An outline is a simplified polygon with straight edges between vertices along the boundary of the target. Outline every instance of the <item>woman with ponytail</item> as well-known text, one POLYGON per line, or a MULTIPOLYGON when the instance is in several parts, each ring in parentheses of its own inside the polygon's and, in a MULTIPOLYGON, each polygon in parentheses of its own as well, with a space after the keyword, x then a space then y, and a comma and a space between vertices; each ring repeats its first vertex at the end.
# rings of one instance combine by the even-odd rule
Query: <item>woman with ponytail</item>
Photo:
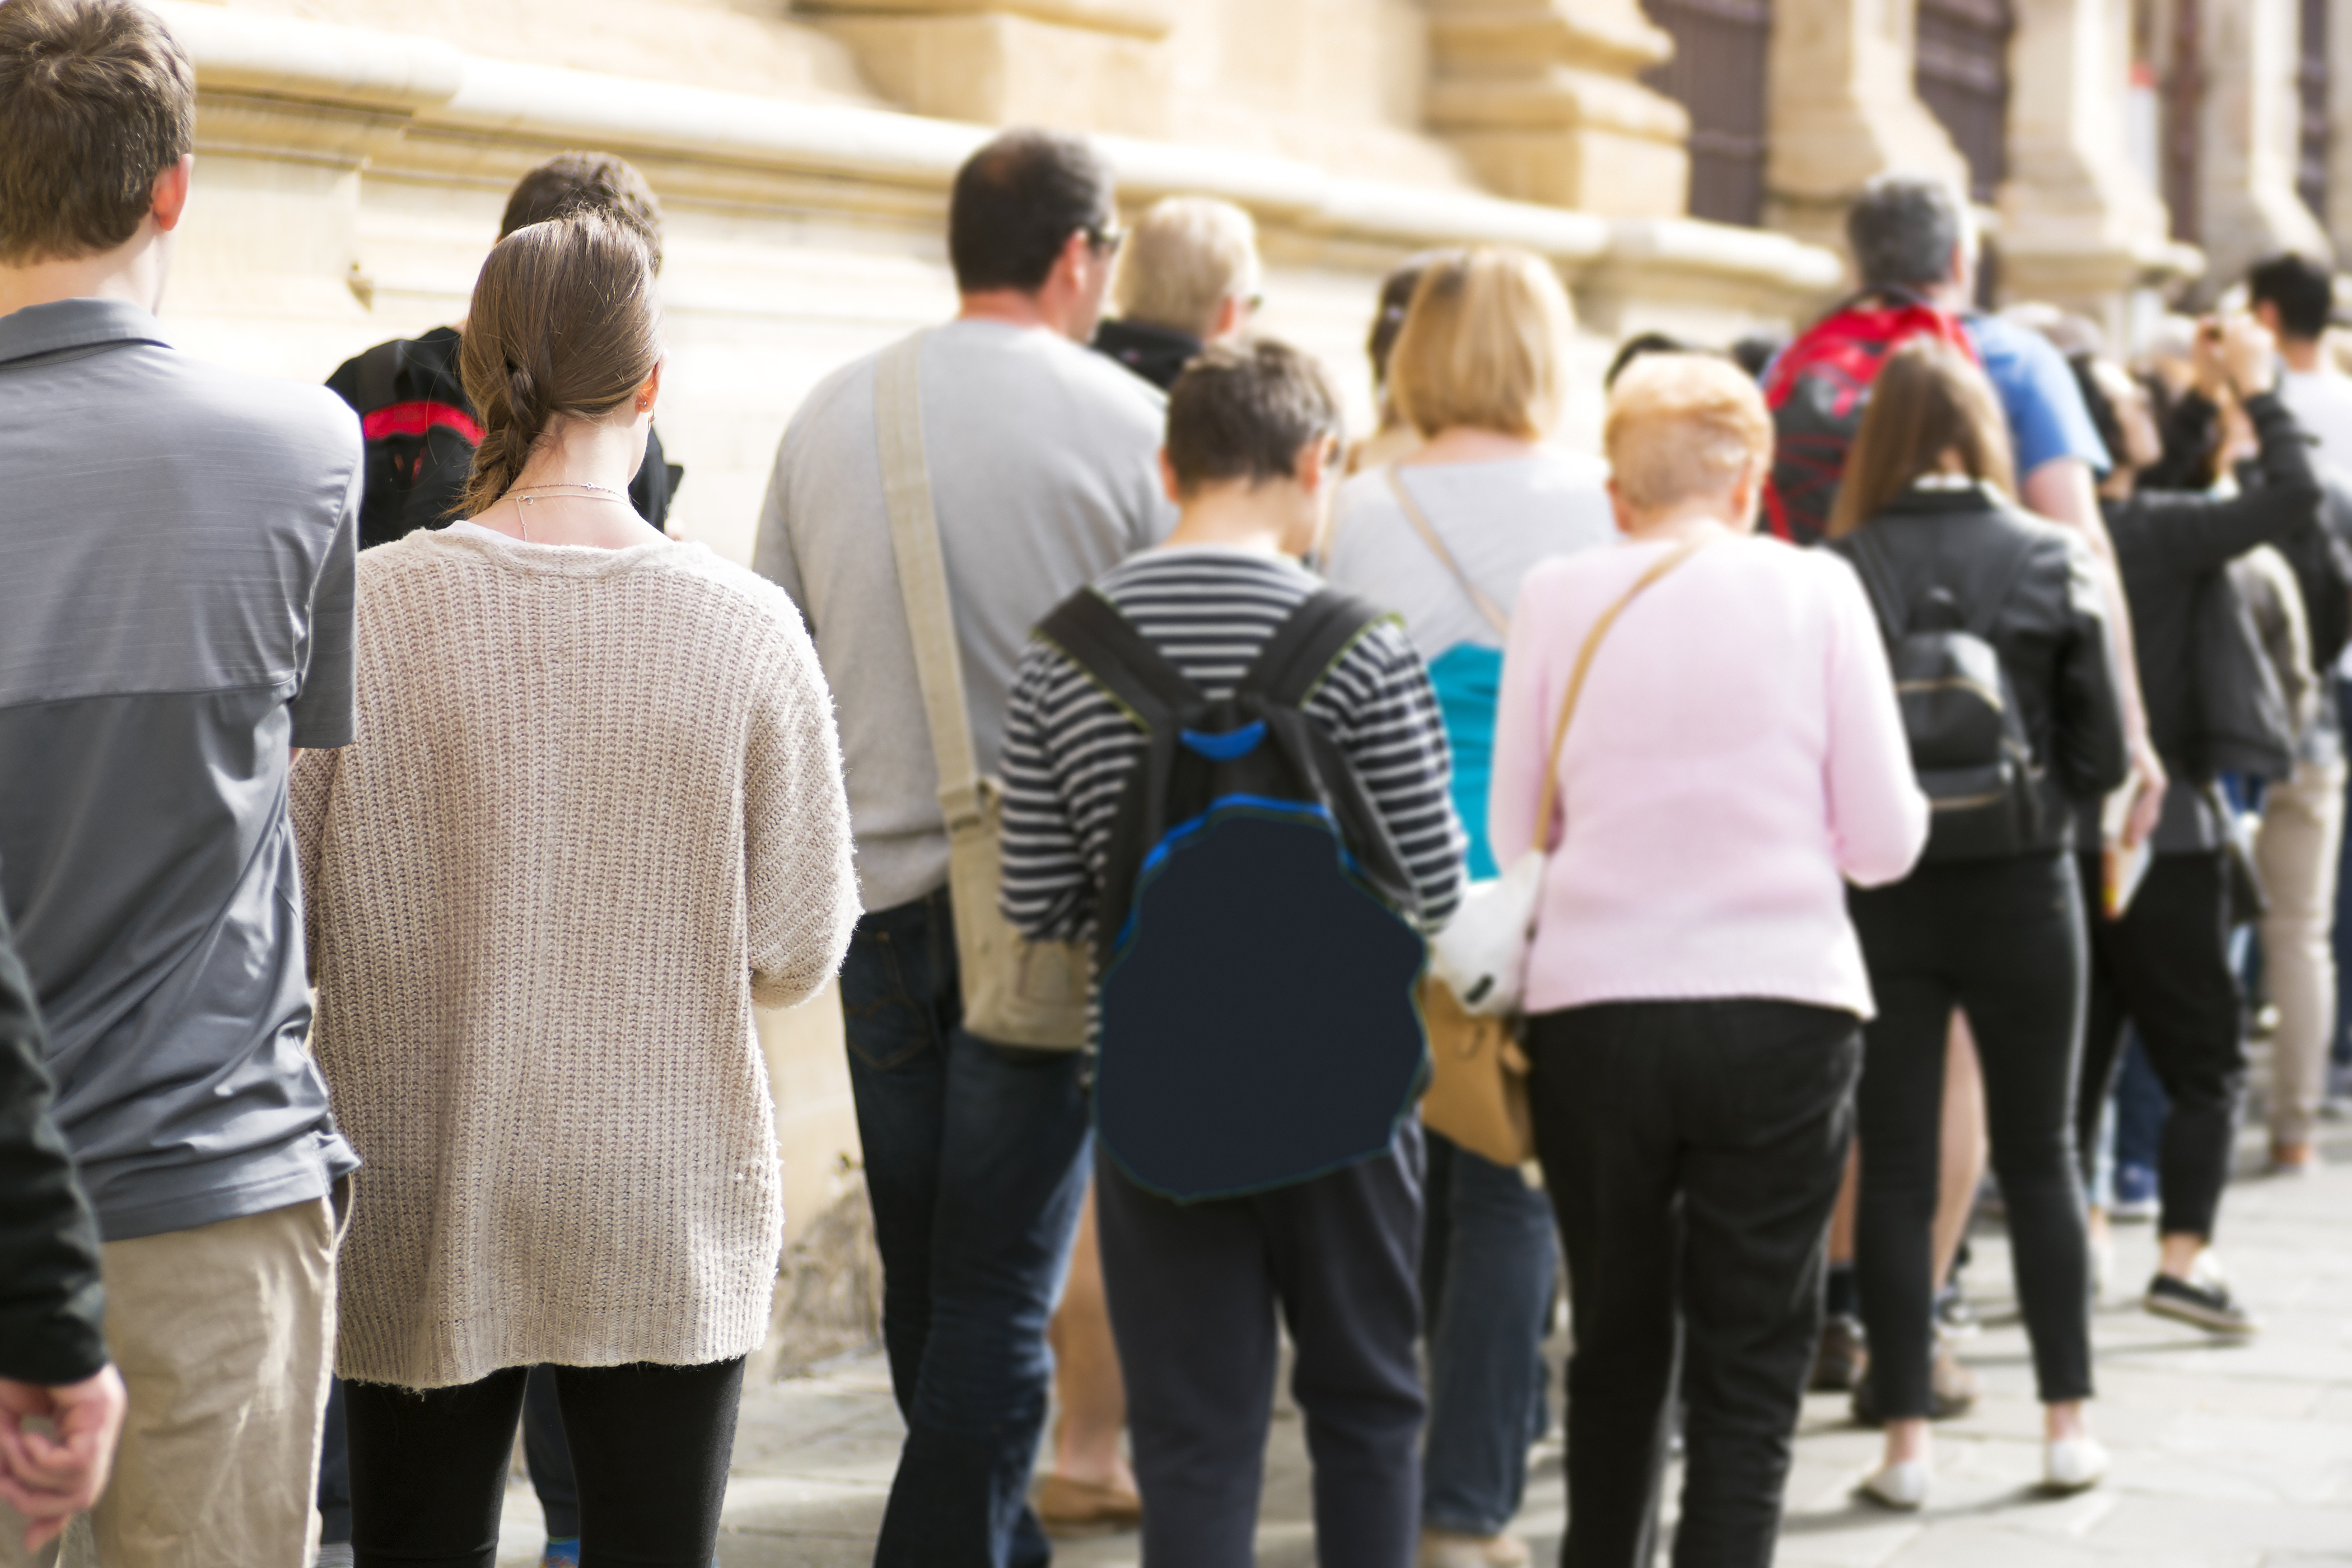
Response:
POLYGON ((858 911, 832 705, 798 614, 776 587, 639 520, 627 500, 661 386, 663 359, 650 258, 639 238, 598 216, 573 216, 518 229, 491 251, 473 296, 461 370, 484 427, 459 522, 366 552, 360 570, 358 742, 301 758, 292 784, 318 1011, 312 1037, 341 1126, 367 1163, 341 1255, 338 1370, 346 1385, 356 1563, 489 1565, 527 1368, 552 1365, 580 1486, 584 1560, 701 1568, 712 1561, 745 1356, 764 1339, 782 1236, 778 1146, 752 1008, 796 1004, 835 972, 858 911))

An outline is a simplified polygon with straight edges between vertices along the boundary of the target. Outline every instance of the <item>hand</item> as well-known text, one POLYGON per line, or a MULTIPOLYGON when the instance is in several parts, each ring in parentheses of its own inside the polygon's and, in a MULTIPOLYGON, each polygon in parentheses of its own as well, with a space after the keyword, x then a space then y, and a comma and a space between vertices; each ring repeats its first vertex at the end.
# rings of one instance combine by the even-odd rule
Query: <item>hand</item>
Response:
POLYGON ((2208 401, 2219 405, 2228 389, 2229 382, 2224 353, 2226 325, 2220 317, 2208 316, 2199 321, 2190 353, 2191 384, 2195 391, 2208 401))
POLYGON ((92 1507, 105 1489, 128 1402, 124 1385, 111 1365, 80 1383, 53 1387, 0 1379, 0 1496, 29 1521, 23 1544, 28 1554, 62 1533, 71 1517, 92 1507), (44 1416, 52 1426, 48 1435, 27 1429, 26 1419, 44 1416))
POLYGON ((2151 746, 2144 738, 2134 746, 2131 767, 2137 787, 2130 814, 2124 826, 2122 843, 2125 848, 2135 847, 2154 833, 2168 784, 2166 770, 2151 746))
POLYGON ((2240 315, 2228 318, 2222 324, 2221 360, 2229 384, 2242 400, 2274 390, 2277 379, 2275 342, 2269 331, 2252 317, 2240 315))

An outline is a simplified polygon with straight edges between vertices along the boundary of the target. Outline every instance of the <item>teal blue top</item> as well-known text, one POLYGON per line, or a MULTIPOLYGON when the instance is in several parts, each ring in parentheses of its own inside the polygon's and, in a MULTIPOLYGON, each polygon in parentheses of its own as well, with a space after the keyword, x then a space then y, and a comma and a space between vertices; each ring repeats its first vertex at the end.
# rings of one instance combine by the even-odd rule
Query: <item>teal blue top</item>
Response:
POLYGON ((1466 869, 1471 879, 1492 879, 1499 874, 1487 840, 1487 801, 1503 656, 1499 648, 1462 642, 1448 648, 1427 665, 1453 756, 1452 798, 1468 841, 1466 869))

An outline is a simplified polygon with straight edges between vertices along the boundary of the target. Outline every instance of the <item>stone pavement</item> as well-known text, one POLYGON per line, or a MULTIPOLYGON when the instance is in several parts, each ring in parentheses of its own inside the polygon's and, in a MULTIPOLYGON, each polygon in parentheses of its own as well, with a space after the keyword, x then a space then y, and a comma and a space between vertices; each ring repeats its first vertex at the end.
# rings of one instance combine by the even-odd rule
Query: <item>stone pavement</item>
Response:
MULTIPOLYGON (((2068 1500, 2039 1497, 2039 1415, 1997 1225, 1983 1227, 1967 1284, 1987 1327, 1962 1352, 1984 1380, 1987 1395, 1971 1415, 1937 1428, 1938 1481, 1928 1509, 1909 1518, 1855 1503, 1850 1489, 1876 1453, 1877 1435, 1853 1427, 1839 1396, 1813 1395, 1804 1415, 1779 1564, 1794 1568, 2352 1568, 2352 1127, 2328 1128, 2334 1167, 2309 1180, 2241 1179, 2224 1204, 2222 1251, 2239 1291, 2263 1313, 2266 1331, 2251 1344, 2231 1347, 2142 1313, 2132 1303, 2153 1264, 2149 1226, 2119 1227, 2116 1263, 2095 1328, 2100 1394, 2094 1422, 2116 1458, 2107 1485, 2068 1500)), ((719 1555, 724 1568, 866 1568, 900 1434, 880 1358, 869 1355, 747 1394, 719 1555)), ((1264 1568, 1305 1568, 1313 1559, 1300 1423, 1285 1400, 1275 1426, 1259 1553, 1264 1568)), ((1555 1439, 1540 1448, 1519 1530, 1536 1545, 1538 1563, 1553 1561, 1564 1519, 1560 1450, 1555 1439)), ((526 1487, 511 1492, 500 1565, 536 1563, 538 1510, 526 1487)), ((1061 1568, 1133 1568, 1139 1554, 1132 1535, 1064 1544, 1055 1558, 1061 1568)))

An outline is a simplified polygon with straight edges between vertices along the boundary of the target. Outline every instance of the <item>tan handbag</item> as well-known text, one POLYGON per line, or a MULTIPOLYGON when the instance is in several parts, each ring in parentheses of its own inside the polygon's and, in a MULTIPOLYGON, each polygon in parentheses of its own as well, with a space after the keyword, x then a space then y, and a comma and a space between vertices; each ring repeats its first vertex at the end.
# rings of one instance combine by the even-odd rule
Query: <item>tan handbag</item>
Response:
MULTIPOLYGON (((1470 1013, 1444 981, 1433 974, 1424 980, 1420 996, 1431 1049, 1432 1077, 1421 1108, 1424 1124, 1451 1142, 1497 1164, 1517 1166, 1536 1158, 1527 1075, 1530 1067, 1517 1042, 1520 1020, 1516 1016, 1470 1013)), ((1706 542, 1694 541, 1668 552, 1648 568, 1595 621, 1580 649, 1552 727, 1535 819, 1537 841, 1531 855, 1543 856, 1557 788, 1558 758, 1595 655, 1609 631, 1633 599, 1689 558, 1706 542)), ((1398 496, 1431 546, 1461 578, 1460 572, 1399 484, 1398 496)))
POLYGON ((965 1028, 983 1039, 1003 1045, 1056 1050, 1081 1048, 1087 1039, 1088 958, 1080 943, 1031 942, 1019 935, 1001 913, 1001 786, 978 773, 922 433, 919 383, 919 331, 889 347, 878 359, 876 374, 877 428, 891 540, 939 778, 938 793, 950 840, 950 889, 956 933, 965 1028))

